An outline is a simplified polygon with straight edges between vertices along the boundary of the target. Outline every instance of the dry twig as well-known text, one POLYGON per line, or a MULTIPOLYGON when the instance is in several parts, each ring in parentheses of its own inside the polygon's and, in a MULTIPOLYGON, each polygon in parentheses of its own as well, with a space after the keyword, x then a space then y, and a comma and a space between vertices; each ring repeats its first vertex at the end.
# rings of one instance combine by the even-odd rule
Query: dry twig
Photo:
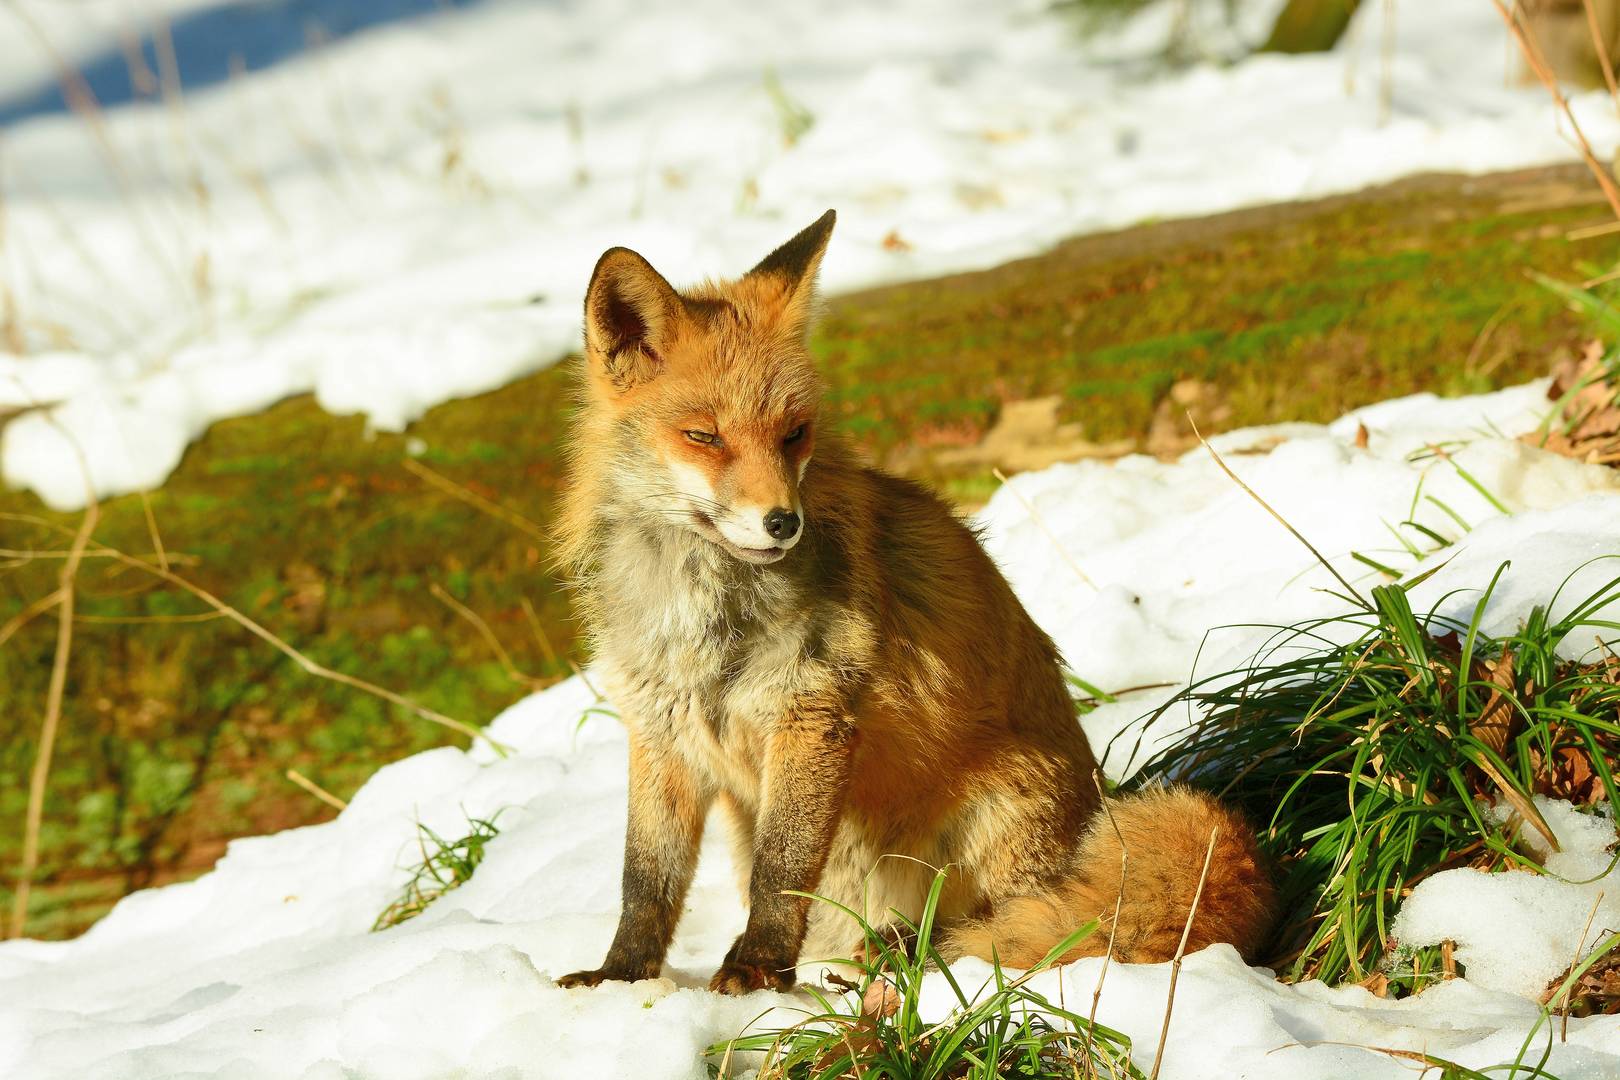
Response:
POLYGON ((1297 529, 1272 507, 1236 474, 1207 440, 1203 437, 1189 411, 1187 417, 1198 440, 1210 454, 1220 468, 1230 479, 1290 532, 1362 606, 1371 609, 1371 605, 1367 601, 1297 529))
POLYGON ((288 768, 285 774, 286 778, 321 801, 341 812, 347 807, 348 803, 319 785, 294 768, 288 768))
POLYGON ((1030 502, 1015 488, 1009 487, 1008 478, 998 469, 993 469, 992 474, 1002 485, 1007 487, 1023 507, 1033 523, 1039 528, 1052 544, 1064 561, 1083 583, 1094 590, 1100 590, 1095 582, 1086 574, 1063 546, 1030 502))
POLYGON ((505 522, 520 531, 541 542, 549 542, 550 538, 540 526, 519 514, 474 492, 462 485, 408 457, 402 460, 403 467, 431 485, 487 514, 505 522))
POLYGON ((1534 73, 1547 89, 1558 107, 1568 120, 1584 161, 1598 183, 1616 216, 1620 218, 1620 190, 1606 168, 1598 159, 1580 127, 1556 77, 1534 39, 1533 35, 1520 21, 1516 10, 1512 11, 1500 0, 1491 0, 1534 73))
POLYGON ((84 555, 99 520, 100 510, 92 490, 89 504, 74 535, 71 549, 60 570, 57 589, 53 595, 58 614, 58 629, 54 659, 48 685, 45 712, 30 778, 22 854, 8 937, 19 938, 25 929, 32 885, 38 862, 39 836, 55 743, 60 723, 73 635, 76 578, 84 555))
POLYGON ((1212 830, 1203 865, 1181 938, 1171 964, 1171 970, 1167 1001, 1159 1040, 1153 1063, 1148 1080, 1157 1080, 1162 1062, 1162 1057, 1167 1041, 1179 973, 1192 927, 1207 880, 1219 832, 1218 826, 1212 830))

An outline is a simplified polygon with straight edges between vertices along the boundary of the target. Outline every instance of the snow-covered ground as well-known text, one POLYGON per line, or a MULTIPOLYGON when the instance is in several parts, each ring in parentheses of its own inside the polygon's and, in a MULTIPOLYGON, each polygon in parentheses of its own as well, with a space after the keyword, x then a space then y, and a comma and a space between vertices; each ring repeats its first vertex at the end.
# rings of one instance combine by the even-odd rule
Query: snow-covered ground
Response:
MULTIPOLYGON (((486 0, 459 11, 385 24, 166 102, 116 106, 92 122, 67 114, 32 116, 0 130, 0 409, 45 405, 4 428, 0 475, 66 509, 86 500, 86 476, 101 495, 159 485, 208 423, 311 390, 329 410, 366 413, 377 427, 397 429, 442 400, 487 390, 553 361, 576 344, 582 286, 597 253, 627 243, 680 279, 737 272, 831 205, 842 215, 824 275, 831 290, 993 264, 1088 230, 1346 190, 1422 170, 1486 171, 1573 157, 1544 91, 1518 84, 1509 42, 1488 0, 1399 0, 1392 36, 1381 23, 1389 4, 1366 3, 1338 52, 1155 72, 1137 61, 1163 43, 1172 3, 1089 42, 1048 0, 897 0, 893 2, 486 0)), ((100 72, 119 63, 120 39, 160 17, 185 30, 222 6, 198 0, 18 0, 0 7, 0 114, 53 78, 53 53, 100 72)), ((1620 122, 1601 93, 1576 97, 1582 127, 1606 157, 1620 141, 1620 122)), ((323 16, 355 0, 271 0, 239 5, 245 18, 323 16)), ((1258 39, 1282 0, 1255 0, 1239 28, 1203 37, 1258 39)), ((1198 18, 1215 28, 1219 0, 1197 0, 1198 18)))
MULTIPOLYGON (((702 1049, 797 1001, 769 994, 727 999, 701 989, 743 921, 724 841, 713 829, 663 980, 564 992, 552 977, 599 962, 615 926, 625 794, 626 744, 616 719, 592 712, 593 696, 578 678, 518 704, 493 723, 492 735, 515 751, 436 749, 381 769, 334 822, 233 843, 216 870, 195 882, 134 894, 78 941, 0 944, 0 1075, 12 1080, 89 1080, 487 1077, 634 1080, 703 1077, 702 1049), (411 922, 378 934, 368 928, 405 881, 419 819, 447 837, 496 812, 502 829, 472 881, 411 922)), ((1593 936, 1620 925, 1620 881, 1603 849, 1615 836, 1603 823, 1546 803, 1545 814, 1564 839, 1555 869, 1588 884, 1450 870, 1425 880, 1398 926, 1411 944, 1451 937, 1470 975, 1397 1003, 1356 988, 1280 985, 1221 945, 1189 957, 1179 981, 1164 1078, 1409 1077, 1414 1064, 1364 1048, 1425 1051, 1478 1067, 1513 1060, 1540 1012, 1529 995, 1574 956, 1601 892, 1593 936)), ((1143 459, 1061 466, 1016 478, 983 512, 991 547, 1028 605, 1083 676, 1108 688, 1188 678, 1205 632, 1221 625, 1283 622, 1336 611, 1326 572, 1199 451, 1172 465, 1143 459)), ((1515 560, 1495 593, 1484 625, 1501 631, 1552 595, 1566 575, 1600 556, 1620 556, 1620 472, 1552 456, 1503 436, 1531 429, 1545 404, 1542 384, 1450 402, 1423 396, 1371 407, 1327 427, 1296 425, 1223 435, 1222 453, 1246 480, 1352 576, 1351 549, 1401 560, 1384 525, 1408 518, 1419 483, 1469 522, 1469 532, 1423 501, 1417 519, 1457 541, 1443 569, 1415 592, 1416 607, 1466 608, 1503 560, 1515 560), (1438 442, 1509 510, 1506 517, 1445 462, 1408 455, 1438 442)), ((1113 966, 1103 991, 1099 1020, 1134 1037, 1144 1068, 1151 1059, 1167 992, 1167 966, 1113 966)), ((1620 1021, 1571 1019, 1567 1041, 1554 1040, 1548 1069, 1565 1080, 1620 1076, 1620 1021)), ((1216 630, 1197 665, 1207 673, 1249 655, 1264 630, 1216 630)), ((1089 1002, 1099 965, 1089 960, 1041 977, 1046 993, 1089 1002)), ((1087 729, 1098 745, 1157 699, 1139 694, 1087 716, 1087 729)), ((1582 570, 1568 598, 1615 572, 1611 562, 1582 570)), ((923 998, 931 1015, 946 1007, 937 975, 923 998)), ((971 960, 956 970, 965 983, 986 973, 971 960)))

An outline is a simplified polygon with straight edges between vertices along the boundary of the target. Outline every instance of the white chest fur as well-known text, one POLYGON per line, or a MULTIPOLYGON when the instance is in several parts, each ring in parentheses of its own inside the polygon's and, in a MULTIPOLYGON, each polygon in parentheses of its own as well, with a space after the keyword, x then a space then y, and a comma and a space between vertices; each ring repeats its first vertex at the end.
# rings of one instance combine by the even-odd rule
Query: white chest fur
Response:
POLYGON ((799 585, 778 567, 745 566, 696 535, 623 529, 609 539, 594 583, 595 645, 610 698, 644 738, 670 746, 728 790, 751 801, 772 731, 793 708, 795 698, 825 678, 825 666, 814 654, 814 617, 799 585))

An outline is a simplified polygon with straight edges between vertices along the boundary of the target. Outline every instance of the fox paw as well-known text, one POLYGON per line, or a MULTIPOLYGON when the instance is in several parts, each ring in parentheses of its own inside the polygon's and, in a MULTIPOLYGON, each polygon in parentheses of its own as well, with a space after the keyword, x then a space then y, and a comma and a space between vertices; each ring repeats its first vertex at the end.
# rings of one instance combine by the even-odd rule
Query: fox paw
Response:
POLYGON ((633 982, 653 977, 653 974, 630 972, 620 972, 604 968, 569 973, 556 980, 556 985, 564 989, 594 987, 604 982, 633 982))
POLYGON ((732 995, 741 995, 764 989, 786 991, 794 985, 796 973, 791 966, 781 968, 767 967, 728 959, 711 979, 709 988, 711 992, 732 995))

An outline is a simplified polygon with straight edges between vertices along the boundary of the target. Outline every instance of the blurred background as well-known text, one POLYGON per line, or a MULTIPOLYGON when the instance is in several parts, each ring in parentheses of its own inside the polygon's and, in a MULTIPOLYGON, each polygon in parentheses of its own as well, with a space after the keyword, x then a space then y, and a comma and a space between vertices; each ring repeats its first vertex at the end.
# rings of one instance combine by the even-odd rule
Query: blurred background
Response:
POLYGON ((9 934, 77 934, 128 890, 204 872, 231 838, 324 820, 382 763, 452 741, 584 660, 546 538, 570 407, 569 370, 587 273, 606 246, 635 246, 676 283, 739 272, 830 206, 840 222, 824 271, 828 312, 813 341, 843 423, 874 462, 939 485, 968 512, 1007 474, 1068 459, 1186 452, 1189 411, 1205 429, 1327 419, 1355 405, 1422 390, 1461 394, 1529 380, 1579 351, 1587 326, 1549 279, 1601 293, 1617 254, 1605 186, 1620 133, 1610 58, 1620 52, 1617 0, 1116 0, 902 0, 892 3, 701 0, 0 0, 0 894, 9 934))

